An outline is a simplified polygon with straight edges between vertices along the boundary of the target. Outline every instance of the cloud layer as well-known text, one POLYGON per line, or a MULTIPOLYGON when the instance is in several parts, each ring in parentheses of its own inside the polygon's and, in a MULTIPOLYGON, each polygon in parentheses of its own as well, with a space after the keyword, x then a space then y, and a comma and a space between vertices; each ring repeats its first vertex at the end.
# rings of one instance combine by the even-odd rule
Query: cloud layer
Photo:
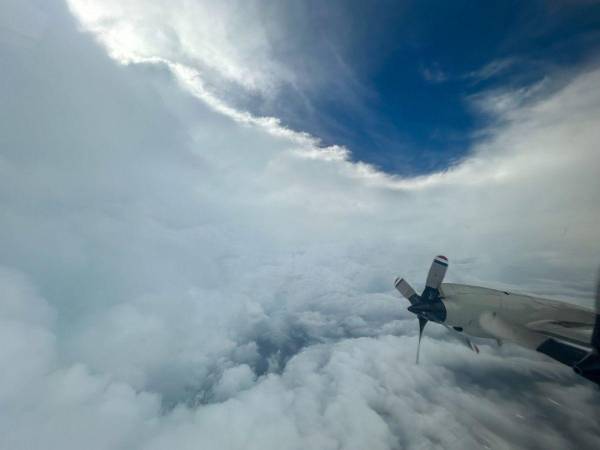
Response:
MULTIPOLYGON (((416 322, 392 290, 391 280, 400 273, 421 287, 432 256, 443 251, 452 259, 448 280, 514 287, 531 292, 589 302, 598 261, 599 130, 600 108, 600 71, 592 67, 574 74, 561 90, 541 85, 535 93, 493 92, 474 100, 475 106, 497 115, 499 125, 482 133, 481 143, 462 164, 446 172, 413 179, 390 176, 365 165, 352 163, 343 149, 320 149, 312 138, 227 107, 227 102, 198 94, 202 69, 189 61, 229 61, 218 69, 220 76, 261 85, 264 67, 280 67, 256 35, 249 48, 226 44, 211 30, 221 19, 197 28, 210 35, 206 47, 188 46, 201 56, 164 51, 170 47, 147 37, 153 21, 90 1, 78 18, 102 39, 114 32, 145 52, 136 64, 122 65, 108 57, 89 34, 81 34, 65 6, 35 2, 4 2, 0 16, 13 18, 0 36, 4 70, 0 73, 0 246, 0 317, 2 338, 0 392, 0 448, 470 448, 516 446, 533 448, 592 447, 598 436, 598 393, 585 381, 540 356, 516 348, 487 346, 477 358, 433 325, 423 345, 421 366, 414 366, 416 322)), ((189 27, 172 7, 170 35, 183 42, 189 27)), ((219 10, 225 24, 242 19, 233 2, 219 10)), ((160 18, 166 10, 157 2, 148 11, 160 18)))

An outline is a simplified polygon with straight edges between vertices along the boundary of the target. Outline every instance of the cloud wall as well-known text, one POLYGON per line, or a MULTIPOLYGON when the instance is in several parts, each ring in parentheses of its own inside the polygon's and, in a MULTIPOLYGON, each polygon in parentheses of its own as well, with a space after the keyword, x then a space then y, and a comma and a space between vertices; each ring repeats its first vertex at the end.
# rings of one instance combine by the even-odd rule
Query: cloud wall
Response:
MULTIPOLYGON (((0 74, 0 281, 3 346, 0 388, 0 447, 7 448, 469 448, 516 446, 531 448, 592 447, 598 436, 598 393, 568 370, 522 349, 486 345, 477 357, 432 325, 423 344, 421 366, 414 365, 416 323, 390 283, 399 273, 421 287, 432 256, 441 252, 451 257, 450 280, 508 287, 590 304, 598 253, 599 132, 600 71, 593 67, 573 73, 562 89, 541 86, 535 93, 495 92, 477 99, 477 107, 498 114, 497 126, 487 129, 467 160, 445 172, 417 178, 399 178, 348 160, 345 149, 320 149, 313 138, 236 110, 224 111, 202 97, 181 71, 200 70, 181 55, 147 43, 144 23, 130 23, 106 6, 87 1, 87 9, 98 8, 104 32, 81 33, 77 27, 98 32, 83 12, 75 20, 62 3, 3 2, 0 47, 4 68, 0 74), (122 65, 97 44, 114 26, 151 51, 137 64, 122 65)), ((257 49, 224 46, 223 53, 240 66, 257 49)), ((180 39, 189 23, 171 29, 180 39)), ((161 18, 162 3, 148 8, 161 18)))

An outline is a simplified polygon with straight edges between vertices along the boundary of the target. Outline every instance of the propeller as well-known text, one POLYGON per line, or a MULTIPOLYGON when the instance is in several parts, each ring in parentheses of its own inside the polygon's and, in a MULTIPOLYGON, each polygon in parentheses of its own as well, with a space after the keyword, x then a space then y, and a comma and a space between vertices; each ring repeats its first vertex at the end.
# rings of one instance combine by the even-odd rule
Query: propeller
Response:
MULTIPOLYGON (((399 278, 395 279, 395 287, 410 303, 408 310, 417 316, 419 323, 419 333, 417 349, 416 364, 419 362, 420 347, 422 335, 426 324, 431 321, 443 324, 446 318, 446 309, 441 299, 440 293, 439 289, 446 273, 448 265, 448 259, 444 256, 438 254, 433 261, 428 273, 426 281, 426 285, 420 297, 405 279, 399 278)), ((467 339, 470 348, 478 348, 465 337, 461 336, 463 341, 467 339)))
POLYGON ((419 329, 418 342, 416 358, 416 364, 420 363, 419 362, 420 347, 423 331, 427 322, 429 322, 427 320, 420 317, 418 317, 419 325, 419 329))

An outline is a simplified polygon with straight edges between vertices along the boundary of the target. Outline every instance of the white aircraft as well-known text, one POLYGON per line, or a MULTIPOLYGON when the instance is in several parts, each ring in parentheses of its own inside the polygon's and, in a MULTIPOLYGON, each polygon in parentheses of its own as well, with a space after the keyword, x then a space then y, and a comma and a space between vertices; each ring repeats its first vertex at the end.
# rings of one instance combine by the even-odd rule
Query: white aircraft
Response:
POLYGON ((478 347, 465 335, 510 342, 542 353, 565 365, 572 367, 576 373, 600 385, 600 284, 598 288, 596 311, 562 302, 480 287, 442 282, 448 267, 448 258, 440 255, 435 258, 431 266, 423 293, 419 296, 403 278, 395 279, 395 288, 412 304, 407 308, 419 318, 419 338, 417 350, 417 364, 419 359, 420 342, 425 325, 430 321, 441 324, 459 335, 464 343, 478 353, 478 347))

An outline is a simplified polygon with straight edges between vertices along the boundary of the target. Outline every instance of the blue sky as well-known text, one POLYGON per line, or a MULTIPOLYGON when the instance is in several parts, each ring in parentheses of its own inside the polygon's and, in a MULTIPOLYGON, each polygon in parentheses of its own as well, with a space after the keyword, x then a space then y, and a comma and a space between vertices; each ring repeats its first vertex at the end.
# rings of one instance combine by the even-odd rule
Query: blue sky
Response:
POLYGON ((325 145, 343 144, 352 151, 354 159, 370 162, 386 171, 405 175, 427 173, 446 168, 465 156, 478 133, 491 119, 473 105, 472 96, 493 88, 516 89, 530 86, 545 79, 553 86, 559 84, 560 74, 573 66, 595 58, 600 47, 600 5, 587 2, 510 1, 498 2, 460 1, 451 2, 441 1, 367 1, 307 2, 286 11, 287 37, 274 43, 282 58, 291 60, 290 65, 304 77, 314 76, 314 66, 326 67, 330 78, 314 87, 283 88, 276 102, 250 102, 245 106, 254 112, 278 117, 291 128, 308 132, 322 139, 325 145))

